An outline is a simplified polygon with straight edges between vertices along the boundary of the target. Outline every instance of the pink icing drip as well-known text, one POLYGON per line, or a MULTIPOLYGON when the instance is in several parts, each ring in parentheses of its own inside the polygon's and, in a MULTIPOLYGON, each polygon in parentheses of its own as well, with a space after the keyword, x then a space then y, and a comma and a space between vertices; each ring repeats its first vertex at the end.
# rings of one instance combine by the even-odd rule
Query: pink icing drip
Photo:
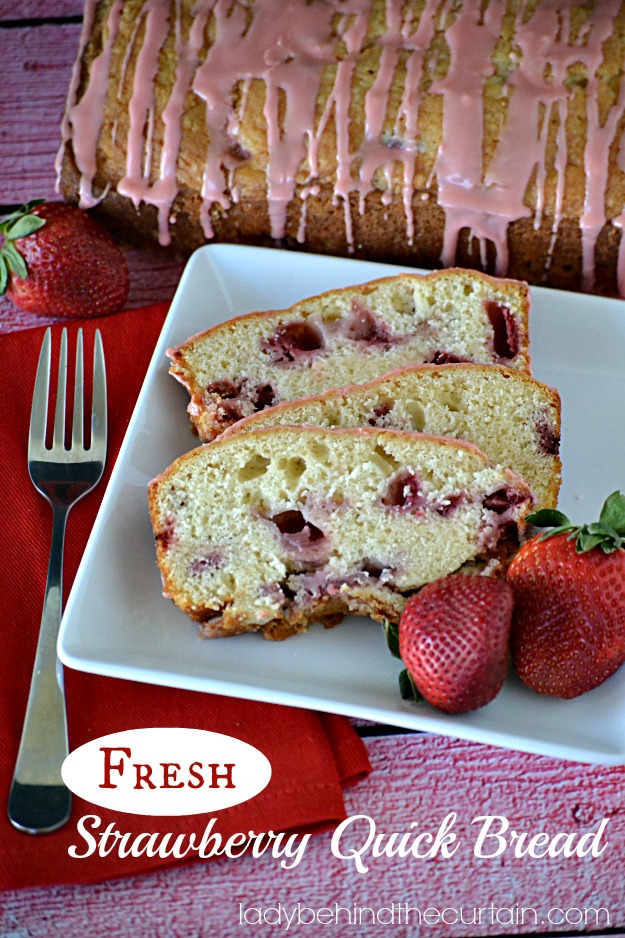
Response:
POLYGON ((403 164, 403 182, 402 191, 408 242, 412 245, 414 234, 414 223, 412 201, 417 148, 417 123, 420 100, 419 84, 423 73, 424 54, 434 34, 434 20, 424 12, 414 33, 410 33, 412 11, 408 7, 402 20, 402 0, 387 0, 386 13, 386 31, 377 75, 365 98, 365 141, 361 149, 361 164, 358 183, 361 214, 365 209, 365 196, 374 189, 373 180, 376 171, 383 167, 388 187, 381 198, 384 205, 392 201, 392 172, 395 161, 403 164), (400 50, 411 50, 406 66, 406 78, 393 136, 389 141, 384 141, 384 126, 393 79, 400 59, 400 50))
MULTIPOLYGON (((446 220, 441 262, 454 264, 459 232, 468 230, 485 262, 487 243, 494 246, 498 273, 506 273, 508 225, 531 214, 524 201, 532 177, 536 187, 535 227, 542 225, 547 179, 546 147, 550 119, 557 119, 555 212, 550 243, 554 247, 562 213, 567 157, 564 121, 571 92, 567 86, 569 68, 579 62, 586 69, 588 139, 584 156, 586 187, 582 227, 584 285, 593 287, 596 238, 606 222, 604 202, 610 145, 625 109, 625 87, 603 125, 599 121, 597 88, 603 46, 619 7, 617 0, 600 2, 575 40, 570 37, 569 7, 561 0, 544 0, 529 17, 524 6, 516 14, 515 43, 519 58, 507 80, 507 104, 497 147, 487 167, 483 158, 483 88, 495 69, 493 54, 500 36, 505 2, 492 0, 482 13, 480 4, 466 3, 455 12, 451 0, 427 0, 417 22, 412 7, 401 0, 386 0, 386 25, 377 72, 365 97, 365 130, 362 145, 353 153, 349 131, 351 88, 356 62, 366 45, 372 0, 333 0, 303 4, 295 0, 259 0, 252 6, 231 0, 198 0, 188 37, 182 37, 180 0, 145 0, 123 60, 123 82, 136 42, 140 42, 132 89, 126 175, 118 187, 120 194, 158 207, 160 242, 168 243, 171 209, 176 195, 183 108, 190 92, 205 102, 208 144, 203 175, 201 220, 206 237, 213 237, 212 206, 227 211, 238 196, 235 171, 246 157, 239 142, 241 116, 252 80, 260 79, 266 88, 264 112, 268 138, 267 187, 272 237, 284 237, 289 208, 297 193, 301 207, 297 239, 306 240, 306 200, 318 192, 320 141, 332 117, 336 128, 334 202, 343 202, 347 243, 353 249, 350 195, 357 194, 361 212, 379 170, 388 181, 382 204, 392 201, 391 178, 398 164, 403 172, 402 193, 408 242, 415 238, 412 204, 419 139, 418 117, 427 51, 439 23, 445 24, 450 61, 447 75, 432 86, 432 93, 443 96, 443 137, 433 170, 446 220), (162 46, 170 29, 175 29, 176 71, 170 98, 162 114, 163 140, 158 177, 151 185, 155 112, 154 84, 162 46), (406 79, 393 133, 385 140, 385 120, 393 79, 401 61, 406 79), (320 77, 329 64, 335 67, 323 113, 315 120, 320 77), (214 37, 204 61, 198 61, 209 23, 214 37), (232 103, 237 86, 241 103, 238 115, 232 103)), ((75 104, 80 69, 74 70, 62 132, 64 144, 71 138, 81 178, 82 203, 96 204, 91 190, 110 63, 122 1, 116 0, 111 10, 103 50, 94 62, 82 100, 75 104)), ((95 0, 87 0, 80 51, 84 50, 93 26, 95 0)), ((625 244, 619 254, 619 288, 625 288, 625 244)), ((620 228, 624 216, 612 220, 620 228)))
POLYGON ((350 151, 349 136, 349 110, 351 94, 351 87, 356 57, 360 53, 366 34, 368 24, 366 16, 356 16, 351 26, 343 31, 342 37, 349 55, 337 64, 334 85, 326 103, 316 136, 311 142, 311 170, 316 174, 318 145, 322 134, 333 111, 334 113, 337 167, 334 191, 334 205, 340 197, 343 201, 347 244, 353 251, 353 238, 349 196, 353 188, 351 169, 353 155, 350 151))
POLYGON ((228 171, 228 146, 227 135, 236 120, 230 101, 232 87, 238 78, 242 80, 251 77, 246 72, 246 61, 243 49, 235 54, 233 47, 239 45, 246 28, 246 11, 236 4, 229 10, 227 4, 218 0, 213 4, 215 39, 203 64, 198 67, 192 83, 193 92, 206 102, 206 124, 210 139, 203 173, 201 222, 206 238, 211 239, 214 233, 210 215, 211 204, 218 203, 226 210, 231 206, 226 194, 226 178, 222 166, 228 171), (230 56, 226 52, 230 44, 230 56))
MULTIPOLYGON (((511 191, 516 184, 518 196, 521 201, 530 181, 532 172, 536 169, 536 209, 534 219, 534 229, 540 228, 544 210, 547 167, 545 158, 550 121, 553 116, 557 121, 555 165, 556 175, 555 208, 545 273, 549 268, 562 214, 566 165, 568 159, 565 121, 568 93, 565 83, 567 70, 579 57, 579 49, 568 46, 569 24, 568 12, 547 3, 526 23, 517 22, 518 41, 522 56, 518 67, 510 81, 511 94, 505 131, 496 157, 486 178, 488 182, 494 181, 505 193, 511 191), (550 66, 551 80, 545 78, 546 63, 550 66), (541 107, 544 111, 541 122, 541 107)), ((511 222, 518 207, 511 203, 505 208, 504 215, 511 222)))
POLYGON ((176 0, 176 41, 177 67, 175 80, 171 95, 163 111, 164 135, 160 166, 160 177, 151 189, 151 197, 158 207, 159 217, 159 242, 163 245, 169 244, 171 240, 169 229, 169 215, 178 190, 176 169, 182 134, 182 115, 186 97, 190 90, 194 74, 197 67, 198 54, 201 48, 207 21, 213 5, 213 0, 196 3, 195 15, 187 42, 183 40, 181 32, 179 0, 176 0))
POLYGON ((605 197, 608 175, 608 164, 610 147, 625 109, 625 82, 621 79, 618 99, 616 105, 612 107, 603 126, 600 124, 597 89, 598 84, 596 72, 602 60, 602 45, 612 32, 613 21, 618 12, 620 4, 617 0, 602 0, 596 15, 596 25, 588 45, 587 67, 590 72, 588 82, 588 130, 584 157, 586 173, 586 191, 583 215, 580 220, 582 235, 583 288, 590 290, 594 285, 594 261, 597 239, 606 221, 605 208, 605 197))
POLYGON ((399 122, 403 122, 406 141, 406 151, 404 161, 403 201, 407 224, 407 235, 409 244, 413 244, 414 232, 414 223, 412 207, 413 185, 417 148, 418 121, 420 100, 419 86, 424 66, 424 52, 429 46, 434 34, 434 18, 423 15, 413 36, 406 36, 410 24, 407 18, 403 28, 403 33, 413 50, 406 67, 407 71, 404 89, 398 117, 399 122))
POLYGON ((388 102, 394 75, 398 63, 401 38, 401 5, 395 0, 387 0, 386 31, 377 74, 372 85, 365 96, 365 139, 367 144, 360 172, 360 178, 364 183, 360 191, 360 212, 365 213, 365 193, 372 190, 371 181, 377 168, 383 165, 387 183, 387 189, 382 198, 384 205, 386 196, 390 195, 391 171, 390 164, 393 153, 392 143, 387 149, 382 142, 388 102))
MULTIPOLYGON (((305 14, 299 13, 297 19, 297 43, 291 38, 289 44, 292 54, 301 59, 300 69, 293 69, 290 62, 282 61, 275 70, 268 86, 267 102, 271 101, 271 110, 266 106, 265 115, 274 138, 274 147, 270 146, 271 155, 268 166, 268 189, 272 236, 279 238, 284 236, 288 205, 293 198, 295 178, 299 166, 306 154, 305 150, 314 122, 319 63, 329 63, 327 44, 327 27, 311 6, 307 6, 305 14), (286 93, 284 127, 279 127, 277 104, 279 90, 286 93), (306 18, 311 33, 304 44, 300 29, 306 31, 306 18), (301 143, 298 148, 293 149, 293 138, 301 143)), ((342 96, 342 105, 349 100, 348 86, 342 96)), ((350 51, 350 34, 346 33, 344 37, 350 51)), ((358 22, 366 24, 366 18, 362 17, 358 22)))
MULTIPOLYGON (((451 57, 449 69, 445 78, 434 84, 432 91, 444 95, 442 139, 435 167, 438 185, 438 199, 447 214, 442 257, 443 265, 450 266, 454 262, 458 237, 461 230, 467 226, 476 237, 495 241, 502 251, 508 221, 498 217, 490 209, 493 190, 482 186, 482 167, 483 90, 487 78, 493 74, 491 55, 500 35, 504 4, 496 0, 488 8, 481 22, 479 4, 467 4, 460 8, 453 23, 446 31, 451 57)), ((507 262, 502 257, 502 267, 507 262)))
MULTIPOLYGON (((552 225, 551 237, 545 261, 545 266, 543 280, 547 277, 551 264, 563 210, 565 177, 567 162, 567 152, 566 129, 564 120, 559 120, 557 134, 555 161, 555 168, 557 176, 556 185, 554 215, 552 225)), ((538 216, 535 220, 535 229, 540 225, 538 216)))
MULTIPOLYGON (((321 69, 334 62, 334 49, 331 43, 331 23, 338 10, 344 15, 364 10, 363 2, 300 4, 291 0, 278 6, 271 0, 258 0, 253 17, 245 8, 218 0, 215 6, 215 39, 204 62, 197 70, 193 86, 194 92, 206 102, 206 118, 209 142, 204 178, 203 196, 206 207, 215 202, 227 210, 230 203, 223 169, 232 166, 230 150, 238 134, 238 118, 231 104, 232 90, 238 82, 247 82, 255 78, 263 80, 266 88, 264 110, 268 140, 267 185, 272 237, 281 239, 285 232, 287 209, 295 194, 296 176, 300 165, 306 158, 314 127, 316 102, 321 69), (282 101, 285 113, 280 115, 282 101)), ((207 210, 203 217, 204 231, 210 236, 212 226, 207 210)), ((340 97, 349 101, 349 84, 340 97)), ((360 17, 362 23, 366 29, 366 17, 360 17)))
MULTIPOLYGON (((558 0, 546 0, 525 23, 519 16, 514 34, 521 53, 519 65, 508 81, 511 92, 497 150, 482 180, 481 134, 468 135, 475 146, 471 160, 471 146, 459 138, 463 126, 460 105, 464 89, 449 87, 456 65, 459 78, 475 72, 481 57, 477 56, 473 68, 467 62, 464 30, 457 29, 460 15, 447 33, 453 60, 447 77, 436 89, 444 94, 444 134, 437 164, 439 200, 447 211, 443 263, 454 263, 459 232, 466 227, 481 241, 488 240, 496 247, 497 272, 504 275, 508 264, 507 233, 509 223, 530 214, 523 197, 536 169, 536 204, 535 227, 539 227, 545 199, 547 130, 552 109, 559 119, 555 165, 557 175, 554 223, 550 248, 554 246, 562 210, 567 153, 564 124, 565 108, 570 93, 565 84, 568 68, 581 61, 588 72, 588 141, 585 154, 586 194, 584 215, 581 220, 585 287, 593 287, 595 241, 605 221, 603 203, 607 181, 607 163, 609 147, 624 106, 620 99, 603 128, 599 128, 596 71, 602 60, 602 44, 610 34, 619 4, 614 0, 599 5, 576 43, 568 44, 568 12, 558 0), (546 109, 541 127, 541 105, 546 109), (545 75, 547 64, 550 68, 549 80, 545 75)), ((473 87, 467 105, 473 109, 473 120, 481 122, 481 89, 473 87)), ((485 54, 488 31, 482 27, 482 50, 485 54)), ((477 31, 470 44, 474 50, 477 31)))
MULTIPOLYGON (((540 227, 545 199, 545 185, 547 174, 545 155, 550 118, 552 109, 561 117, 560 102, 566 99, 566 90, 562 84, 566 65, 558 62, 556 45, 560 24, 555 11, 545 8, 537 11, 527 23, 517 22, 517 39, 521 54, 520 63, 509 79, 510 93, 506 122, 499 147, 486 174, 485 181, 491 192, 491 209, 500 222, 495 243, 498 273, 504 273, 507 263, 507 225, 516 218, 527 217, 530 213, 523 200, 533 172, 536 171, 536 209, 534 221, 535 228, 540 227), (547 81, 543 74, 548 61, 552 71, 552 82, 547 81), (541 123, 541 108, 545 111, 541 123)), ((563 171, 566 165, 566 133, 560 120, 561 162, 558 167, 563 171)), ((558 176, 558 187, 563 183, 563 177, 558 176)), ((557 217, 554 227, 560 222, 557 217)))
POLYGON ((139 31, 144 19, 145 11, 141 10, 138 14, 128 43, 124 54, 120 71, 117 93, 117 100, 121 101, 131 58, 136 42, 139 31))
POLYGON ((72 127, 69 118, 70 110, 75 106, 78 89, 80 83, 81 67, 81 59, 92 32, 93 28, 97 0, 86 0, 77 56, 73 66, 65 109, 60 126, 61 138, 61 144, 55 158, 56 186, 57 191, 60 191, 60 181, 62 165, 66 146, 68 142, 80 132, 80 126, 72 127))
POLYGON ((79 129, 73 136, 73 149, 75 162, 80 174, 80 204, 83 209, 92 208, 105 196, 107 189, 97 198, 93 192, 93 181, 97 170, 96 155, 97 142, 101 129, 107 91, 106 81, 109 71, 113 45, 117 34, 123 6, 122 0, 116 0, 109 13, 106 26, 106 39, 101 53, 93 61, 91 67, 91 80, 81 100, 70 108, 67 117, 68 124, 79 129))
POLYGON ((160 50, 167 36, 169 25, 168 21, 169 5, 168 0, 147 0, 144 8, 145 16, 145 35, 136 60, 132 95, 129 106, 130 123, 127 146, 126 174, 117 187, 120 194, 129 197, 137 207, 143 201, 149 201, 150 191, 149 181, 151 170, 152 135, 149 131, 144 142, 144 132, 147 120, 149 128, 153 128, 153 112, 155 101, 155 93, 154 82, 158 67, 160 50))

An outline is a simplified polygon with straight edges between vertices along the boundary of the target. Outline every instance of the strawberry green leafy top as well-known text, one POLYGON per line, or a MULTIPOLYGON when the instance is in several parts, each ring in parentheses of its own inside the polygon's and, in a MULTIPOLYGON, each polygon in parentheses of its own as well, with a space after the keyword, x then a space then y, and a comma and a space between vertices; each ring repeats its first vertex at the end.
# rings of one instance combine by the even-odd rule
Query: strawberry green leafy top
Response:
POLYGON ((575 540, 577 553, 584 553, 598 547, 605 553, 611 553, 618 549, 625 547, 625 495, 619 491, 615 491, 605 500, 598 522, 582 525, 573 525, 566 515, 555 509, 543 509, 527 516, 526 521, 537 527, 548 527, 552 529, 540 536, 540 540, 566 534, 569 540, 575 540))
POLYGON ((27 267, 24 259, 15 246, 14 241, 33 233, 46 224, 45 219, 31 213, 34 208, 43 203, 44 199, 35 199, 21 206, 18 210, 3 218, 0 222, 0 296, 6 292, 9 282, 10 272, 23 279, 27 276, 27 267))

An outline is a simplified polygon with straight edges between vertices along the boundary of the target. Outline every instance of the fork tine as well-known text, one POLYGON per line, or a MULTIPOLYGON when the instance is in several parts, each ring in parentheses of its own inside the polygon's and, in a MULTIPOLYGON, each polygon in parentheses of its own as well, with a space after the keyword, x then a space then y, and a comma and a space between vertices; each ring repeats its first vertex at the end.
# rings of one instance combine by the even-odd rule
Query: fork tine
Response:
POLYGON ((37 369, 31 414, 29 437, 29 447, 38 446, 45 447, 51 362, 51 330, 49 326, 45 333, 40 353, 37 369))
POLYGON ((57 644, 62 611, 63 575, 63 552, 67 514, 73 505, 97 485, 102 475, 105 460, 107 423, 104 355, 100 333, 96 335, 94 352, 93 403, 91 418, 92 438, 89 450, 84 449, 84 351, 81 331, 77 339, 71 449, 65 445, 65 415, 67 392, 67 330, 63 329, 57 381, 57 398, 52 448, 46 446, 46 430, 51 364, 51 332, 48 328, 41 350, 34 394, 28 450, 28 470, 35 488, 48 500, 53 512, 51 547, 41 625, 22 735, 9 796, 8 816, 14 827, 32 834, 53 831, 64 825, 70 816, 71 796, 63 781, 61 767, 68 754, 67 722, 63 686, 63 673, 57 655, 57 644))
POLYGON ((106 380, 104 353, 100 329, 95 332, 94 353, 94 365, 93 384, 90 450, 97 449, 103 460, 106 451, 107 427, 106 380))
POLYGON ((72 430, 72 448, 78 447, 82 448, 84 444, 84 378, 83 345, 83 332, 81 327, 78 331, 76 350, 75 377, 72 430))
POLYGON ((53 447, 65 448, 65 421, 66 399, 67 367, 67 329, 63 328, 62 335, 59 362, 54 426, 53 441, 53 447))

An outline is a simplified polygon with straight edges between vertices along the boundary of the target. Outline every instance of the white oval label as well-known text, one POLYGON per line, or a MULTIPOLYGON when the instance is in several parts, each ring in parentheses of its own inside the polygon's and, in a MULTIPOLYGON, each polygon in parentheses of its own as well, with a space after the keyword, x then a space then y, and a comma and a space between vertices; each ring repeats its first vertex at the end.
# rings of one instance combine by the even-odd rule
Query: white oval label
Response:
POLYGON ((65 760, 62 767, 63 780, 69 789, 82 798, 99 806, 137 815, 174 816, 216 812, 251 799, 265 788, 271 777, 271 763, 259 750, 239 739, 213 732, 190 728, 155 727, 123 731, 92 740, 73 751, 65 760))

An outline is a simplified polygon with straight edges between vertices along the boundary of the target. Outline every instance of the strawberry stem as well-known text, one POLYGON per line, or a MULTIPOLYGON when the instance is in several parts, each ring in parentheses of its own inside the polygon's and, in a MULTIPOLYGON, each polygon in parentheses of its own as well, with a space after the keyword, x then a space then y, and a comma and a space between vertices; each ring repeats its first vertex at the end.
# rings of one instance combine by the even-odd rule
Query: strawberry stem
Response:
POLYGON ((389 650, 394 657, 399 658, 401 657, 399 651, 399 632, 398 625, 384 618, 383 623, 383 627, 387 645, 389 650))
POLYGON ((552 529, 540 536, 540 541, 559 535, 568 535, 568 540, 575 540, 576 553, 584 553, 599 547, 606 554, 625 547, 625 495, 619 491, 615 491, 606 500, 601 511, 599 521, 583 525, 573 525, 565 514, 555 509, 543 509, 527 516, 526 521, 536 527, 548 527, 552 529))
POLYGON ((399 685, 400 695, 402 699, 407 700, 418 701, 423 700, 423 696, 419 691, 410 673, 406 668, 399 675, 399 685))
POLYGON ((19 252, 14 242, 33 233, 41 228, 46 223, 44 218, 31 214, 36 207, 45 201, 42 199, 36 199, 22 205, 19 209, 0 220, 0 295, 4 294, 9 286, 11 273, 22 280, 27 277, 27 267, 23 257, 19 252))
MULTIPOLYGON (((421 701, 423 698, 408 670, 404 668, 398 676, 400 696, 403 700, 421 701)), ((397 624, 385 619, 383 622, 383 627, 386 640, 389 650, 393 656, 401 660, 399 649, 399 627, 397 624)))

